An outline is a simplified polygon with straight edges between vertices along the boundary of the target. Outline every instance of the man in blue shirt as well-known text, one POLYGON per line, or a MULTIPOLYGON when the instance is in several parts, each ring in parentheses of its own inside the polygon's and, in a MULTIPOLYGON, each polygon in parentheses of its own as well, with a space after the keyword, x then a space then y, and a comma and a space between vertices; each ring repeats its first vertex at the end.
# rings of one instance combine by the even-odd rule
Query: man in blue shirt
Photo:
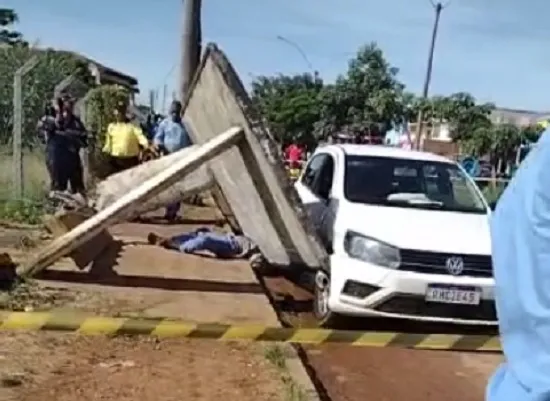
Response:
MULTIPOLYGON (((191 141, 181 117, 182 104, 178 101, 174 100, 171 105, 170 110, 170 115, 159 123, 153 142, 163 153, 173 153, 191 145, 191 141)), ((165 215, 165 219, 173 223, 177 218, 181 204, 179 202, 167 206, 165 215)))
POLYGON ((547 129, 522 163, 498 202, 495 212, 491 217, 492 252, 495 281, 495 293, 501 339, 505 361, 495 372, 488 385, 486 396, 486 401, 550 401, 550 167, 550 129, 547 129))

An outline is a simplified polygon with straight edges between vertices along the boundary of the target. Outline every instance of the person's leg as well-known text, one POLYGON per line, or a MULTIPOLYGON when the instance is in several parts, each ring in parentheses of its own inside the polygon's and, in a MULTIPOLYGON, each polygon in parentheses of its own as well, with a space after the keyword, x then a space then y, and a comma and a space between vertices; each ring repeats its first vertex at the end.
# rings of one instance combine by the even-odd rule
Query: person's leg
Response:
POLYGON ((121 171, 123 171, 132 168, 140 164, 139 157, 137 156, 133 157, 121 158, 120 163, 121 167, 121 171))
POLYGON ((197 237, 198 234, 195 232, 187 233, 171 237, 163 237, 154 233, 148 233, 148 243, 152 245, 156 245, 161 246, 167 249, 176 250, 180 250, 182 244, 197 237))
POLYGON ((54 164, 57 185, 57 191, 67 191, 69 186, 69 180, 70 172, 72 167, 69 161, 69 158, 66 151, 63 149, 56 149, 55 153, 54 164))
POLYGON ((69 181, 71 188, 71 193, 78 193, 84 196, 85 192, 85 188, 83 174, 83 169, 82 162, 78 153, 74 153, 71 158, 71 169, 69 175, 69 181))
POLYGON ((169 221, 174 221, 177 219, 181 204, 182 203, 179 202, 168 205, 166 208, 165 215, 164 218, 169 221))
POLYGON ((207 231, 205 232, 199 232, 196 236, 181 243, 180 249, 182 252, 191 253, 206 251, 218 257, 225 258, 229 258, 235 256, 235 250, 234 245, 228 235, 207 231))
POLYGON ((50 142, 46 146, 46 165, 50 180, 50 191, 58 191, 59 186, 57 180, 58 178, 55 163, 55 147, 50 142))
POLYGON ((120 171, 119 160, 119 158, 109 155, 108 158, 109 173, 108 174, 109 176, 117 173, 120 171))

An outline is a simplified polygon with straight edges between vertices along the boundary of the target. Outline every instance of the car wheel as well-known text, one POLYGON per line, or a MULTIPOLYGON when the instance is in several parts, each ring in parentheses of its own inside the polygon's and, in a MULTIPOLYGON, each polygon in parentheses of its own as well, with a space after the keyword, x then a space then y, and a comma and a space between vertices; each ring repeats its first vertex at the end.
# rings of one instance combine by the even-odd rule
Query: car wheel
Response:
POLYGON ((329 306, 330 286, 330 279, 324 272, 318 272, 315 279, 314 292, 313 312, 318 322, 321 327, 334 327, 338 324, 339 317, 337 314, 331 311, 329 306))

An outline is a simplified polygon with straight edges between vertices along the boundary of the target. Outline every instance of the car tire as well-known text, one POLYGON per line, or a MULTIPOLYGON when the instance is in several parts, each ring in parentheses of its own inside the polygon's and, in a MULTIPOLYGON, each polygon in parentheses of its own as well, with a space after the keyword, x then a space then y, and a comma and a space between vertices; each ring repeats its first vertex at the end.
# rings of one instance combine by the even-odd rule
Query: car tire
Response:
POLYGON ((324 288, 319 285, 315 279, 314 289, 313 312, 318 323, 320 327, 331 328, 336 328, 340 320, 340 316, 330 310, 328 303, 328 299, 330 292, 330 278, 328 284, 324 288))

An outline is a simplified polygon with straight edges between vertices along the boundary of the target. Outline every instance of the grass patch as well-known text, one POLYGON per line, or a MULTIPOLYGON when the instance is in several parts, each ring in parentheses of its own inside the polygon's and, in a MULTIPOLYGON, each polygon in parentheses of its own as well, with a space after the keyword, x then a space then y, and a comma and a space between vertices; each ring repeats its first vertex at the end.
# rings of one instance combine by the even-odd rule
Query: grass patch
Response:
POLYGON ((35 224, 39 223, 43 213, 45 204, 45 196, 49 179, 46 167, 44 152, 39 149, 29 152, 23 153, 23 199, 15 199, 13 191, 14 181, 13 156, 10 148, 6 147, 0 147, 0 219, 20 223, 35 224))
POLYGON ((14 200, 5 200, 0 202, 0 219, 2 220, 20 223, 32 224, 32 225, 40 223, 45 210, 45 201, 23 200, 18 201, 14 200))
POLYGON ((264 350, 264 356, 272 365, 276 367, 279 372, 286 391, 286 399, 289 401, 307 401, 308 399, 307 395, 298 383, 294 380, 289 371, 287 366, 285 353, 281 346, 275 344, 267 345, 264 350))
POLYGON ((14 311, 40 311, 49 310, 53 308, 62 306, 75 299, 75 294, 66 289, 42 287, 34 281, 18 278, 7 292, 0 292, 0 309, 14 311))

